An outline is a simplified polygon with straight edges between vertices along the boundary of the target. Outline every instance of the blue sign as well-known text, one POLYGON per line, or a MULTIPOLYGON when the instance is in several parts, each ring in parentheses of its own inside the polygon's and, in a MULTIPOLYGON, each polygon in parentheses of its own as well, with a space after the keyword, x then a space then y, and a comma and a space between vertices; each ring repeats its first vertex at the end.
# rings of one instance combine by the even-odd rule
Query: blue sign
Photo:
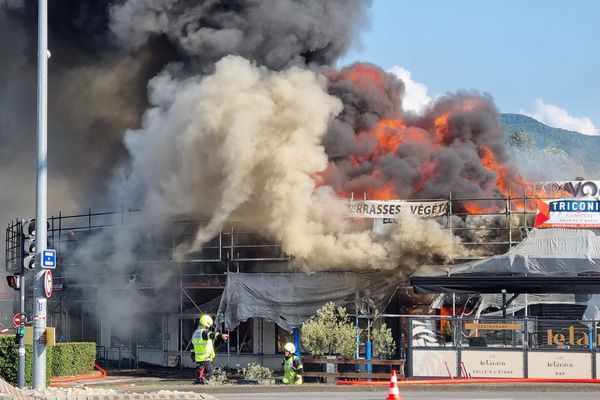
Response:
POLYGON ((57 264, 56 263, 56 250, 52 249, 47 249, 49 250, 43 250, 42 257, 42 268, 56 268, 57 264))

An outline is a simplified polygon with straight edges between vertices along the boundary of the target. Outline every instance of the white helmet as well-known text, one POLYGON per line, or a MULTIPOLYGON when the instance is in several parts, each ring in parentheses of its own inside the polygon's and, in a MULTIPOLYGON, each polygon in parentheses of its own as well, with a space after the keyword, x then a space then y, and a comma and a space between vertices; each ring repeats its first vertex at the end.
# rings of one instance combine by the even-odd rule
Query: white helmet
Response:
POLYGON ((289 342, 284 345, 284 350, 290 353, 295 353, 295 345, 293 343, 289 343, 289 342))

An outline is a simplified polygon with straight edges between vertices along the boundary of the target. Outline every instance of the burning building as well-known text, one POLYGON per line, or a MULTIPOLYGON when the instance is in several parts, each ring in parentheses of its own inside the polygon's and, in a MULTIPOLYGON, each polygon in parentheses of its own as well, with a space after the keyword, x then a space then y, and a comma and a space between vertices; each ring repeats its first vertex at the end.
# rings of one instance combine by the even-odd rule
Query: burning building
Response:
MULTIPOLYGON (((105 0, 92 2, 63 1, 50 3, 50 46, 53 54, 50 66, 50 180, 62 190, 49 193, 55 210, 67 206, 119 209, 123 203, 144 212, 57 214, 51 220, 51 240, 61 255, 60 294, 48 310, 64 339, 97 341, 100 346, 138 353, 140 341, 152 351, 135 359, 168 364, 185 350, 194 319, 200 310, 214 312, 229 273, 299 272, 298 283, 310 273, 376 274, 368 279, 381 281, 381 270, 391 282, 400 282, 423 263, 445 264, 478 253, 456 244, 456 222, 468 233, 467 215, 493 213, 517 206, 526 211, 525 197, 533 190, 512 165, 505 143, 506 135, 491 97, 470 90, 442 96, 420 115, 402 109, 404 86, 400 79, 371 64, 357 64, 337 69, 334 61, 347 50, 355 33, 366 23, 367 0, 305 1, 280 0, 266 1, 231 0, 146 2, 105 0), (374 232, 367 219, 349 219, 347 201, 355 196, 373 200, 448 201, 447 210, 438 220, 416 218, 410 213, 399 213, 385 232, 374 232)), ((0 33, 8 39, 0 47, 8 59, 0 68, 0 74, 9 84, 0 95, 0 135, 5 143, 28 143, 33 126, 19 115, 33 114, 33 56, 35 2, 27 0, 0 1, 0 33)), ((240 325, 234 349, 238 354, 244 346, 253 353, 275 352, 279 329, 265 318, 240 325)), ((23 159, 33 159, 33 154, 7 154, 2 171, 15 172, 23 184, 32 182, 32 176, 21 176, 23 159)), ((528 216, 525 211, 516 224, 508 223, 508 247, 520 239, 528 216)), ((382 312, 395 290, 386 287, 380 301, 368 304, 382 312)), ((17 205, 27 192, 18 187, 10 200, 17 205)), ((31 212, 15 206, 15 213, 27 215, 31 212)))

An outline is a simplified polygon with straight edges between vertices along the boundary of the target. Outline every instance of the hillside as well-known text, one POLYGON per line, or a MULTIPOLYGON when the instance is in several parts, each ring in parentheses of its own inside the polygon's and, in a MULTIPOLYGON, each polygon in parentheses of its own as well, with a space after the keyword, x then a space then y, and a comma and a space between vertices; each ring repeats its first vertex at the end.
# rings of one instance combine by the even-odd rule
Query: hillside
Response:
POLYGON ((580 133, 563 129, 550 127, 530 117, 524 115, 507 113, 500 115, 500 120, 506 127, 508 132, 512 132, 520 130, 524 131, 532 136, 538 149, 542 149, 548 146, 555 146, 565 151, 568 155, 570 160, 584 167, 587 176, 597 175, 600 170, 600 158, 598 154, 600 150, 600 136, 594 136, 584 135, 580 133))

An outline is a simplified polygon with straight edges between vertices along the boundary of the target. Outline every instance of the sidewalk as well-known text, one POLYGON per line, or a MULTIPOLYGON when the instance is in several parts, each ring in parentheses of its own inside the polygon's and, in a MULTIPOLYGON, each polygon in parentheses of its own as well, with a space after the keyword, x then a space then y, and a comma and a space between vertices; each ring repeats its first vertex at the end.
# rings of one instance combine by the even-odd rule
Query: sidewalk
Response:
POLYGON ((123 399, 129 400, 215 400, 213 396, 207 394, 174 390, 160 390, 151 392, 139 393, 133 393, 119 390, 102 388, 103 385, 112 385, 118 383, 120 379, 111 379, 107 377, 101 385, 97 387, 92 386, 82 387, 75 381, 72 387, 68 387, 60 388, 50 387, 44 390, 21 390, 14 387, 4 380, 0 378, 0 399, 25 400, 117 400, 123 399))

